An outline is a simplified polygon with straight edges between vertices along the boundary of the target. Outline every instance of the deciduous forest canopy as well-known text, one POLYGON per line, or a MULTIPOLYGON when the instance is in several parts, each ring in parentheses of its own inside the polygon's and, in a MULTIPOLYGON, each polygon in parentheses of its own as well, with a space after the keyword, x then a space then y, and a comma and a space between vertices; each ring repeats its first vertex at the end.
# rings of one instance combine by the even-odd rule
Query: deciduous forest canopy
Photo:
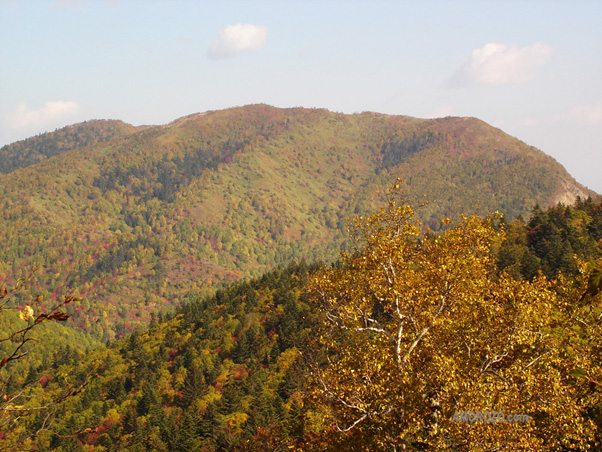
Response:
POLYGON ((400 177, 407 183, 408 197, 419 204, 428 199, 429 205, 418 211, 423 223, 437 231, 440 218, 463 213, 485 215, 499 209, 510 221, 520 215, 527 219, 536 203, 545 208, 560 201, 571 205, 579 195, 584 200, 596 194, 579 185, 556 160, 475 118, 445 118, 429 120, 369 113, 347 115, 316 109, 280 109, 264 105, 249 106, 188 116, 164 126, 136 128, 117 121, 89 121, 3 147, 0 154, 0 243, 0 279, 9 283, 39 267, 31 292, 44 294, 49 302, 56 302, 63 291, 74 289, 84 302, 69 308, 73 326, 95 342, 111 341, 148 324, 151 314, 172 311, 193 287, 208 295, 225 282, 258 275, 296 259, 333 261, 347 244, 345 219, 377 209, 391 180, 400 177))
POLYGON ((0 286, 6 286, 0 318, 1 346, 2 447, 8 450, 70 451, 369 450, 589 450, 600 448, 600 278, 602 262, 602 206, 597 195, 576 183, 557 161, 473 117, 429 120, 373 114, 343 115, 322 110, 282 109, 259 105, 184 117, 166 126, 137 128, 113 121, 91 121, 0 148, 0 240, 0 286), (454 414, 473 411, 526 415, 528 423, 454 422, 454 414), (8 359, 25 336, 10 336, 32 325, 38 342, 26 341, 20 359, 8 359), (18 291, 11 291, 34 267, 40 268, 18 291), (390 182, 401 176, 405 182, 388 190, 390 182))

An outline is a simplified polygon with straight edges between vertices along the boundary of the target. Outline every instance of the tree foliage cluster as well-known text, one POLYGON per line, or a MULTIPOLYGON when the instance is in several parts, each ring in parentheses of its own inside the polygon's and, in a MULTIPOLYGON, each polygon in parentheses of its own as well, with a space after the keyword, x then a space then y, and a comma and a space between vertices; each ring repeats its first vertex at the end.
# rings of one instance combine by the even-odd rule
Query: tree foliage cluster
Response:
POLYGON ((559 205, 546 209, 535 206, 527 223, 520 217, 507 226, 505 240, 497 253, 497 262, 500 267, 516 278, 532 279, 539 271, 550 278, 561 272, 568 275, 579 275, 578 263, 575 258, 576 255, 586 260, 596 260, 602 256, 602 204, 589 199, 584 200, 580 199, 572 206, 559 205))
MULTIPOLYGON (((312 330, 314 318, 309 305, 308 295, 302 291, 312 270, 303 263, 270 272, 258 279, 219 290, 214 296, 201 299, 194 295, 173 317, 153 322, 148 331, 136 333, 76 360, 68 357, 57 361, 54 373, 77 372, 98 362, 97 375, 83 393, 69 399, 54 415, 54 423, 25 446, 41 451, 152 451, 283 450, 299 444, 303 434, 303 395, 301 390, 306 364, 301 350, 312 330)), ((60 390, 59 382, 50 378, 45 389, 50 394, 60 390)), ((38 419, 31 423, 35 428, 38 419)))
MULTIPOLYGON (((531 280, 516 279, 496 267, 494 249, 504 235, 495 216, 483 220, 476 217, 464 218, 458 225, 438 235, 420 237, 412 208, 391 198, 388 205, 367 218, 355 219, 354 230, 359 240, 355 252, 345 255, 340 266, 323 271, 313 281, 313 290, 322 310, 317 350, 322 352, 322 363, 313 367, 314 397, 328 426, 329 450, 597 450, 602 442, 600 346, 602 342, 599 269, 593 272, 588 285, 586 265, 581 265, 581 274, 572 279, 562 274, 552 280, 540 273, 531 280), (458 413, 501 413, 526 416, 524 423, 476 421, 462 421, 458 413)), ((561 208, 550 209, 551 217, 561 208)))
MULTIPOLYGON (((28 445, 40 451, 74 451, 355 450, 551 450, 596 450, 602 441, 600 399, 602 337, 599 330, 602 317, 599 271, 576 258, 577 273, 560 271, 548 277, 543 258, 539 273, 532 278, 509 274, 498 266, 503 245, 513 236, 513 224, 506 225, 500 216, 464 218, 440 234, 424 233, 412 207, 391 195, 387 205, 373 214, 356 217, 351 223, 353 245, 338 263, 328 266, 292 265, 246 283, 238 283, 204 298, 197 289, 172 317, 155 319, 148 331, 135 333, 83 357, 71 351, 57 352, 53 371, 32 371, 31 380, 44 380, 49 396, 60 390, 59 381, 49 376, 72 373, 82 379, 97 362, 97 376, 82 393, 66 401, 55 414, 53 424, 28 445), (503 412, 505 416, 528 416, 528 423, 460 422, 453 415, 465 412, 503 412)), ((581 200, 571 211, 587 210, 593 219, 600 204, 581 200)), ((561 206, 540 211, 540 225, 555 218, 561 206)), ((43 420, 39 417, 23 427, 33 429, 43 420)), ((573 220, 558 226, 567 235, 573 220)))

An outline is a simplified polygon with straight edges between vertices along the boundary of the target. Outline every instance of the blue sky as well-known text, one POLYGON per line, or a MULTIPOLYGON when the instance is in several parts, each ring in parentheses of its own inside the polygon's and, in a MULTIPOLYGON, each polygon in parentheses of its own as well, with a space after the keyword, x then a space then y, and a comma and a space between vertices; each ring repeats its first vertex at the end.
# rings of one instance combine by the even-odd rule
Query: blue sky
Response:
POLYGON ((133 124, 164 124, 187 114, 254 103, 265 103, 280 107, 319 107, 347 113, 368 111, 424 117, 455 116, 476 116, 556 158, 582 183, 602 194, 602 2, 594 0, 452 1, 334 1, 275 0, 271 1, 117 0, 0 0, 0 145, 80 121, 101 118, 120 119, 133 124))

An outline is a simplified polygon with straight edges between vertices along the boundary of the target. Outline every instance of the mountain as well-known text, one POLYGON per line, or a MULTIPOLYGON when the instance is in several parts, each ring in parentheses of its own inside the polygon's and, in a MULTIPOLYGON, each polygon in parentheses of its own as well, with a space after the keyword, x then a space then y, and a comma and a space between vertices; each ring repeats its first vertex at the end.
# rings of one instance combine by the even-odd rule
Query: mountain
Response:
POLYGON ((74 326, 105 342, 146 325, 151 315, 180 304, 190 290, 203 296, 228 281, 259 274, 293 259, 334 260, 345 243, 346 218, 373 210, 392 181, 399 177, 405 181, 409 199, 430 201, 418 213, 431 229, 438 230, 441 217, 501 210, 511 219, 527 215, 537 203, 542 207, 596 195, 578 183, 554 159, 476 118, 447 118, 428 120, 371 113, 347 115, 316 109, 280 109, 263 105, 249 106, 186 116, 167 125, 137 128, 115 121, 90 121, 0 148, 3 176, 0 182, 0 280, 10 281, 37 265, 40 269, 30 291, 44 293, 50 303, 72 290, 84 298, 81 305, 71 308, 74 326))
POLYGON ((122 137, 138 129, 121 121, 93 120, 63 128, 50 133, 46 133, 4 146, 0 150, 0 173, 8 173, 18 169, 39 163, 43 160, 71 150, 104 142, 115 138, 122 137))

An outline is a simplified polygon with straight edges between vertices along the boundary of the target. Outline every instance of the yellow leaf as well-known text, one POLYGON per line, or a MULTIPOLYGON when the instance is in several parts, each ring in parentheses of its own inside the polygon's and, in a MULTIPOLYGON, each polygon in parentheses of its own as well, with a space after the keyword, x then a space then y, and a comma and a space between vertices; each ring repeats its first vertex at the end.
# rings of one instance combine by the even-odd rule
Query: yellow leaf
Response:
POLYGON ((32 307, 28 305, 27 304, 23 310, 19 312, 19 316, 21 320, 27 321, 31 320, 34 316, 34 312, 32 307))

